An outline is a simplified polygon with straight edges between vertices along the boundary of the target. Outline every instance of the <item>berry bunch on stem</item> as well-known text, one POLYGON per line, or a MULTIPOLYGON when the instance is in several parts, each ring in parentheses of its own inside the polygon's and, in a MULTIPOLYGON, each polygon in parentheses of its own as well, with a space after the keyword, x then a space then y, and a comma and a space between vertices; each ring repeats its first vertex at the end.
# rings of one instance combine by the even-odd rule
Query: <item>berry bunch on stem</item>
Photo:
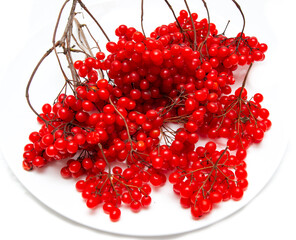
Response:
POLYGON ((245 17, 238 3, 233 0, 244 20, 242 31, 234 37, 226 37, 224 32, 219 34, 214 23, 210 22, 210 17, 206 2, 202 0, 209 16, 199 20, 197 12, 192 14, 186 0, 184 2, 187 10, 181 10, 177 16, 169 1, 165 1, 175 18, 174 22, 158 26, 148 37, 143 28, 143 0, 141 6, 141 21, 142 31, 123 25, 115 29, 117 41, 111 41, 99 23, 81 0, 73 0, 67 24, 60 40, 56 40, 57 30, 65 7, 69 1, 65 2, 60 11, 53 37, 53 46, 43 55, 33 72, 27 86, 26 95, 29 106, 37 116, 37 121, 41 126, 39 130, 30 133, 29 137, 30 143, 24 146, 23 167, 27 171, 43 167, 53 161, 62 161, 66 164, 60 171, 62 178, 76 178, 76 190, 80 192, 88 208, 102 207, 113 222, 119 220, 121 214, 120 207, 123 203, 130 207, 132 211, 137 212, 151 204, 151 192, 153 188, 164 186, 167 180, 173 185, 173 190, 180 198, 180 203, 182 207, 191 209, 191 216, 196 219, 210 212, 219 202, 231 199, 237 201, 241 199, 248 185, 246 166, 247 151, 252 144, 258 144, 263 140, 265 132, 271 127, 268 110, 262 107, 263 95, 258 93, 248 100, 246 86, 249 71, 254 63, 264 60, 267 45, 244 33, 245 17), (35 110, 30 102, 29 93, 30 86, 39 67, 50 53, 55 53, 65 82, 53 104, 45 103, 40 114, 35 110), (77 4, 91 17, 107 39, 107 54, 101 51, 98 43, 85 24, 80 24, 76 16, 77 4), (242 82, 237 82, 233 73, 246 67, 247 72, 242 82), (68 65, 68 72, 63 68, 61 56, 65 58, 68 65), (224 139, 225 146, 218 146, 216 139, 224 139), (198 144, 201 137, 209 140, 204 144, 198 144), (73 34, 74 24, 78 29, 78 37, 73 34), (90 41, 96 46, 97 52, 93 53, 90 41), (236 83, 242 85, 236 89, 232 87, 236 83), (83 54, 83 58, 79 58, 74 54, 83 54), (59 54, 58 49, 64 50, 59 54))

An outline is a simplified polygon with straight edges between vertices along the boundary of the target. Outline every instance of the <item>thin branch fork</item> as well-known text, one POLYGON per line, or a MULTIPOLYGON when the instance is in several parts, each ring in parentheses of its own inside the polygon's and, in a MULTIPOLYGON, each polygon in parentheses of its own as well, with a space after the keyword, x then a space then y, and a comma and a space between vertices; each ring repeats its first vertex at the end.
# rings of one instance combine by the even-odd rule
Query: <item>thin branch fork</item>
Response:
MULTIPOLYGON (((75 89, 79 86, 81 81, 74 66, 74 62, 72 56, 72 52, 76 52, 83 53, 87 56, 92 55, 91 52, 90 47, 85 47, 88 48, 86 50, 80 47, 80 49, 73 49, 71 43, 72 38, 76 41, 73 34, 73 24, 76 19, 75 18, 76 13, 75 10, 78 4, 87 12, 100 28, 107 39, 109 41, 107 34, 105 33, 103 29, 87 8, 82 2, 81 0, 72 0, 72 3, 65 28, 61 37, 60 40, 56 40, 57 36, 57 32, 59 27, 63 12, 64 12, 65 8, 70 1, 71 0, 66 0, 63 4, 59 12, 58 16, 53 33, 52 40, 52 47, 44 53, 44 54, 38 62, 33 71, 27 83, 25 96, 28 104, 31 109, 39 118, 43 120, 47 127, 50 122, 45 120, 34 108, 30 100, 29 90, 33 80, 40 66, 47 57, 53 52, 54 52, 58 62, 59 67, 63 76, 65 80, 65 84, 60 92, 61 93, 64 89, 66 92, 68 84, 75 96, 75 89), (68 77, 63 67, 59 54, 57 50, 58 47, 64 48, 62 52, 65 56, 68 63, 68 67, 71 73, 72 79, 68 77), (90 53, 86 53, 88 49, 90 53)), ((77 24, 79 29, 81 30, 80 33, 86 46, 89 46, 82 30, 81 26, 77 24)))

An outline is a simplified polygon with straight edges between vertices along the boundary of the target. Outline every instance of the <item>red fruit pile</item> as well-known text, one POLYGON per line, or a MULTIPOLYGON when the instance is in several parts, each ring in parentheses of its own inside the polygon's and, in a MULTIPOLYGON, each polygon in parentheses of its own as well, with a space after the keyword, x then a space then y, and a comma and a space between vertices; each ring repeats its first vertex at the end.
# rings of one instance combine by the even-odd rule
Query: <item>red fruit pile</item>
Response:
POLYGON ((167 178, 173 185, 174 192, 180 196, 180 202, 182 207, 191 209, 192 217, 197 218, 211 211, 215 204, 231 199, 240 200, 248 185, 246 167, 247 150, 253 144, 262 141, 265 131, 271 127, 268 110, 260 106, 264 96, 258 93, 248 100, 246 87, 247 76, 237 90, 231 87, 236 81, 232 73, 241 66, 264 60, 267 44, 259 43, 256 38, 240 33, 235 37, 229 38, 218 32, 214 24, 208 23, 207 19, 197 20, 198 16, 195 12, 191 16, 183 9, 175 22, 159 26, 148 37, 134 28, 121 25, 114 31, 118 37, 118 42, 107 42, 106 47, 109 53, 106 57, 103 52, 98 52, 95 58, 89 57, 83 60, 77 60, 73 65, 82 81, 71 94, 62 92, 53 105, 45 104, 38 118, 41 128, 29 136, 30 143, 25 146, 23 166, 25 170, 40 168, 53 161, 65 161, 65 165, 61 170, 62 177, 77 179, 76 187, 90 209, 101 205, 112 221, 117 221, 121 214, 119 207, 123 204, 128 205, 135 213, 151 204, 151 186, 159 187, 164 185, 167 178), (217 150, 216 139, 225 139, 225 147, 217 150), (200 136, 209 140, 203 147, 198 144, 200 136))

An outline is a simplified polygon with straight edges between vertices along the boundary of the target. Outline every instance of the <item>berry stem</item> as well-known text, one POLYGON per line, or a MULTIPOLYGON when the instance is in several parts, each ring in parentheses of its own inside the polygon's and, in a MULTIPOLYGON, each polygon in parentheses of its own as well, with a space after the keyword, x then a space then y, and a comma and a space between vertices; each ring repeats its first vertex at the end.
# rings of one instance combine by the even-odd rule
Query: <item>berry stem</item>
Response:
MULTIPOLYGON (((207 13, 208 25, 208 29, 207 34, 205 38, 200 44, 199 49, 198 49, 201 54, 201 52, 203 47, 207 40, 210 33, 210 17, 209 10, 207 6, 207 2, 206 4, 205 0, 202 0, 203 3, 207 13)), ((201 55, 202 57, 202 54, 201 55)))
POLYGON ((99 142, 98 145, 102 154, 103 158, 105 161, 108 167, 108 172, 110 176, 111 173, 111 168, 110 164, 105 155, 104 152, 104 151, 102 146, 99 142))
POLYGON ((100 29, 104 35, 105 37, 108 41, 109 43, 110 41, 110 40, 108 36, 102 27, 96 19, 91 13, 85 5, 81 0, 78 0, 78 1, 80 5, 88 14, 90 16, 100 29))
MULTIPOLYGON (((46 58, 48 56, 51 54, 54 48, 55 47, 51 47, 50 49, 46 51, 46 52, 39 61, 35 67, 30 77, 26 87, 26 94, 25 94, 27 102, 32 111, 41 119, 43 120, 47 127, 48 125, 48 124, 52 126, 49 122, 42 117, 40 115, 34 108, 31 103, 29 93, 30 87, 35 75, 38 70, 38 69, 42 63, 46 58)), ((57 42, 56 45, 57 46, 61 43, 59 42, 57 42)))
MULTIPOLYGON (((77 0, 73 0, 72 6, 64 32, 60 40, 60 45, 56 46, 56 36, 62 14, 66 5, 69 1, 70 0, 67 0, 63 5, 59 13, 54 30, 52 39, 53 49, 57 59, 58 63, 59 66, 63 76, 64 76, 66 82, 69 82, 69 79, 66 74, 62 66, 60 59, 58 55, 57 48, 59 46, 63 48, 64 49, 64 53, 68 58, 68 54, 67 54, 70 44, 69 36, 69 32, 72 32, 74 16, 75 14, 75 9, 77 4, 77 0)), ((76 75, 76 79, 79 79, 71 62, 70 62, 69 66, 72 74, 73 79, 74 79, 76 75)), ((74 82, 74 88, 76 84, 74 82)))
POLYGON ((242 36, 244 31, 245 25, 245 17, 243 12, 240 6, 237 2, 236 0, 232 0, 232 1, 236 6, 239 10, 242 16, 243 20, 243 25, 241 33, 241 38, 242 36))
POLYGON ((192 17, 190 9, 188 5, 187 0, 184 0, 185 4, 189 14, 191 21, 193 29, 194 35, 194 46, 193 50, 196 51, 197 45, 197 41, 196 30, 193 18, 192 17))
POLYGON ((141 0, 141 27, 143 34, 145 37, 146 39, 146 35, 144 29, 143 23, 144 9, 144 0, 141 0))
MULTIPOLYGON (((208 173, 207 177, 203 182, 203 183, 199 189, 197 191, 197 196, 202 189, 203 192, 203 196, 204 194, 204 187, 206 183, 207 183, 213 172, 215 169, 216 174, 214 175, 216 176, 217 174, 218 164, 221 159, 222 159, 223 155, 227 152, 228 148, 229 147, 226 147, 215 163, 211 166, 212 168, 210 172, 208 173)), ((195 200, 195 206, 197 202, 197 197, 195 200)), ((214 181, 215 183, 216 178, 217 177, 215 177, 214 181)), ((211 192, 209 191, 211 190, 207 191, 207 193, 211 192)), ((211 189, 213 185, 212 183, 211 187, 211 189)), ((205 195, 204 197, 206 197, 205 195)))
POLYGON ((222 35, 225 35, 225 33, 229 25, 230 21, 229 19, 225 27, 223 33, 222 31, 222 35))
POLYGON ((178 20, 178 19, 175 13, 173 8, 168 1, 169 0, 164 0, 170 9, 173 14, 174 17, 177 24, 180 29, 180 30, 184 37, 186 37, 186 36, 182 27, 179 21, 178 20))
POLYGON ((83 46, 84 44, 83 49, 85 48, 87 52, 88 51, 90 56, 93 57, 94 57, 94 54, 92 52, 91 47, 90 47, 83 30, 82 28, 86 26, 85 24, 80 24, 78 20, 75 17, 74 19, 75 23, 78 29, 78 36, 81 44, 82 42, 83 46))
POLYGON ((241 97, 243 90, 245 87, 248 75, 253 64, 252 62, 251 64, 250 64, 245 76, 242 84, 240 93, 239 94, 238 99, 241 99, 241 97))
POLYGON ((128 125, 125 118, 118 110, 112 101, 110 97, 109 100, 109 101, 111 105, 112 105, 117 113, 123 120, 124 121, 128 136, 129 141, 131 144, 131 151, 133 151, 132 141, 133 143, 129 130, 128 125))

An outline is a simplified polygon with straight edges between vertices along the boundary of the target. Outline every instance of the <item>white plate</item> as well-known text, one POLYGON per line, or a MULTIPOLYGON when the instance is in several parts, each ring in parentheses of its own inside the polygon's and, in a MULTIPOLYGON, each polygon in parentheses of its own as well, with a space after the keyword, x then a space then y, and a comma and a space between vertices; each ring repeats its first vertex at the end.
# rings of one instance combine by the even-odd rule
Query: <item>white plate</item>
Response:
MULTIPOLYGON (((25 89, 27 81, 37 61, 50 46, 51 34, 51 29, 46 28, 30 41, 12 64, 1 84, 1 99, 2 107, 0 148, 8 164, 21 183, 39 200, 58 213, 76 222, 94 229, 118 234, 138 236, 154 236, 178 234, 198 229, 209 225, 221 220, 237 211, 248 203, 259 193, 268 182, 278 167, 284 153, 288 138, 284 128, 283 114, 280 107, 279 94, 277 73, 272 71, 276 63, 270 56, 276 56, 277 38, 272 38, 273 34, 267 19, 260 18, 260 24, 247 18, 264 6, 253 8, 255 1, 249 1, 243 8, 248 22, 246 29, 247 33, 256 35, 260 41, 268 40, 269 49, 266 60, 262 63, 255 64, 249 76, 247 87, 250 95, 260 91, 265 97, 263 105, 271 111, 272 128, 267 133, 262 143, 250 148, 247 159, 249 187, 242 200, 238 202, 230 201, 222 203, 209 214, 197 221, 192 220, 189 210, 182 209, 179 204, 179 199, 173 192, 170 184, 152 192, 152 203, 149 209, 136 214, 129 209, 122 208, 122 216, 120 221, 115 223, 110 221, 108 215, 104 214, 101 208, 94 210, 89 210, 85 205, 80 195, 75 189, 75 180, 65 180, 60 177, 59 170, 63 164, 57 162, 37 171, 27 172, 22 169, 22 157, 24 145, 28 143, 28 133, 39 129, 35 116, 30 110, 25 99, 25 89)), ((93 5, 92 10, 98 17, 111 39, 116 39, 112 36, 115 27, 122 23, 139 28, 140 24, 140 1, 135 2, 131 0, 127 1, 102 1, 101 5, 93 5)), ((51 57, 44 62, 32 84, 30 94, 33 105, 36 109, 40 110, 43 103, 50 102, 56 97, 57 91, 63 82, 56 63, 54 57, 51 57)), ((144 26, 147 33, 154 29, 157 25, 173 21, 170 10, 162 2, 154 0, 145 2, 144 26)), ((230 4, 223 13, 226 17, 222 17, 220 0, 208 3, 211 14, 211 18, 222 32, 228 19, 238 21, 238 25, 232 23, 226 32, 230 34, 240 30, 240 16, 234 6, 230 4)), ((198 11, 199 15, 206 16, 201 2, 194 5, 191 11, 198 11)), ((177 13, 185 5, 171 1, 177 13)), ((192 7, 194 1, 188 1, 192 7)))

